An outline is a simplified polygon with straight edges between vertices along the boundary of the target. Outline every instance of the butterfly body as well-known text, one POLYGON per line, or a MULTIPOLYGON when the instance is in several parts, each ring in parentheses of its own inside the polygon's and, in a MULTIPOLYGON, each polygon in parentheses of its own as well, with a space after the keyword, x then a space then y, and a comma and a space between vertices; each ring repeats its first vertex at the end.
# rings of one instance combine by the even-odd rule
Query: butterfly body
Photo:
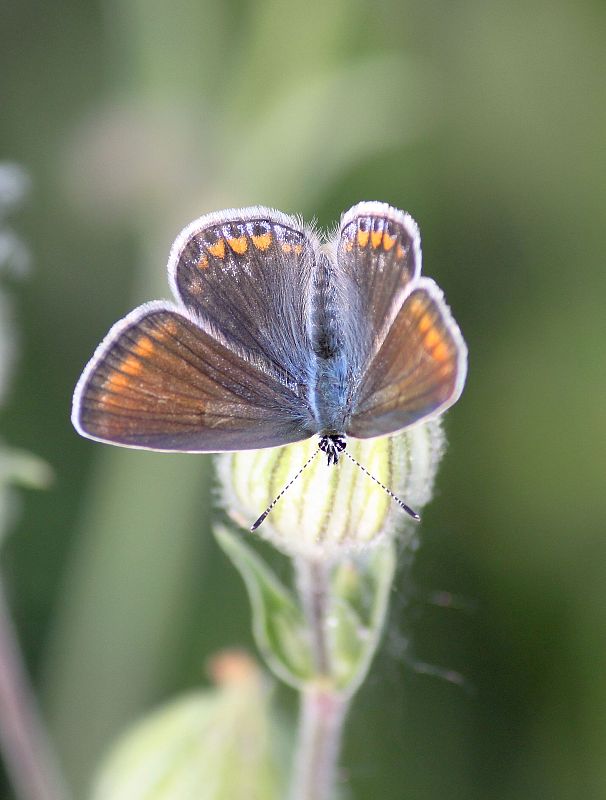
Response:
POLYGON ((335 463, 347 436, 366 438, 390 434, 441 413, 459 397, 465 378, 467 353, 464 341, 435 282, 420 276, 421 256, 418 227, 408 215, 381 203, 360 203, 343 215, 337 235, 327 244, 299 220, 270 209, 256 207, 206 215, 187 226, 174 243, 169 259, 169 278, 177 303, 149 303, 135 310, 112 328, 84 371, 75 392, 72 419, 79 432, 91 438, 125 446, 159 450, 209 452, 273 447, 319 435, 320 446, 335 463))

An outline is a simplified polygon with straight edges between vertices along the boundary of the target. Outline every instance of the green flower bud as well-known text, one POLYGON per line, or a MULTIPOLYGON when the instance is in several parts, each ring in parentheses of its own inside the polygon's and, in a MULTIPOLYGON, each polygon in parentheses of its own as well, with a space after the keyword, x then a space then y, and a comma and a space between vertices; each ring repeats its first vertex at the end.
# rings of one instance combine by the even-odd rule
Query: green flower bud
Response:
POLYGON ((413 427, 396 436, 364 440, 347 438, 347 451, 341 455, 337 464, 328 466, 325 455, 318 451, 318 440, 314 439, 280 448, 224 454, 218 457, 218 471, 224 498, 224 506, 237 522, 248 528, 281 492, 314 453, 319 453, 280 498, 258 529, 258 533, 288 555, 315 558, 327 558, 367 546, 410 519, 388 493, 347 457, 348 452, 372 475, 417 512, 431 499, 436 470, 444 447, 444 439, 439 421, 435 420, 413 427))
POLYGON ((193 692, 157 710, 135 725, 116 743, 98 774, 91 795, 91 800, 190 800, 195 797, 206 800, 232 800, 238 796, 261 800, 279 800, 284 794, 283 755, 277 743, 290 740, 270 710, 269 695, 262 674, 250 657, 238 652, 227 652, 214 659, 209 669, 217 687, 193 692))

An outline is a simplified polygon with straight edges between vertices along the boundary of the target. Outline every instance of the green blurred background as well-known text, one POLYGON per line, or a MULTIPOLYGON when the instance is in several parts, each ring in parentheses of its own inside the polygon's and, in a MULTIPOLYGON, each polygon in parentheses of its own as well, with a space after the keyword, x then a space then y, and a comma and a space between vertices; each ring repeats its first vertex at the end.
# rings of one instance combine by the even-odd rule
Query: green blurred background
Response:
POLYGON ((30 196, 9 222, 31 251, 32 271, 27 281, 1 280, 12 301, 12 324, 20 355, 0 418, 0 434, 11 445, 41 455, 57 476, 50 491, 21 493, 22 505, 3 551, 2 572, 31 674, 69 781, 80 798, 100 756, 119 730, 153 706, 202 681, 205 657, 227 644, 251 644, 248 604, 240 580, 208 533, 212 509, 211 466, 206 458, 117 450, 78 438, 68 420, 73 387, 86 360, 112 323, 140 301, 168 296, 164 263, 179 228, 206 211, 252 204, 268 204, 333 227, 342 211, 361 199, 384 200, 413 213, 423 234, 424 270, 442 286, 470 347, 470 372, 464 396, 447 417, 448 448, 433 501, 424 516, 420 550, 397 584, 387 639, 348 721, 342 772, 354 798, 600 798, 606 796, 606 365, 604 295, 606 288, 606 5, 594 0, 495 3, 477 0, 279 3, 129 0, 9 0, 0 10, 0 158, 21 163, 31 178, 30 196), (459 671, 472 691, 414 669, 417 660, 459 671), (431 601, 437 591, 456 595, 450 609, 431 601))

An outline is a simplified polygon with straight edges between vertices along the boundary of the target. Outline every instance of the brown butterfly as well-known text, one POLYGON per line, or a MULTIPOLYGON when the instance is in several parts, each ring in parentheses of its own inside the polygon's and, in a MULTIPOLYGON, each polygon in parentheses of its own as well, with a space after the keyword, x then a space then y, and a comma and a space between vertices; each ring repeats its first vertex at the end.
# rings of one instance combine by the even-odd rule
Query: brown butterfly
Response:
POLYGON ((460 396, 466 377, 467 347, 438 286, 422 276, 419 228, 409 215, 379 202, 362 202, 345 213, 336 236, 324 244, 314 229, 278 211, 257 207, 208 214, 188 225, 177 238, 169 255, 168 270, 175 301, 143 304, 113 326, 85 368, 74 393, 72 420, 77 430, 85 437, 124 446, 165 451, 212 452, 274 447, 319 435, 319 447, 336 463, 348 436, 364 439, 391 434, 445 412, 460 396))

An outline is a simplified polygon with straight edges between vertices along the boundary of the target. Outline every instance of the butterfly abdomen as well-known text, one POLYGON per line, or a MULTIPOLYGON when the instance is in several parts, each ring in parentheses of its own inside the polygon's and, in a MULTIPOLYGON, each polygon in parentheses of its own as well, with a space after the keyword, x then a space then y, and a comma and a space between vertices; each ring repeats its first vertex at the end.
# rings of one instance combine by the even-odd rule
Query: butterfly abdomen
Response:
POLYGON ((324 434, 341 434, 345 432, 349 415, 348 405, 349 391, 347 378, 348 372, 348 366, 345 358, 342 354, 329 359, 318 360, 317 369, 311 389, 311 404, 317 432, 324 434))

